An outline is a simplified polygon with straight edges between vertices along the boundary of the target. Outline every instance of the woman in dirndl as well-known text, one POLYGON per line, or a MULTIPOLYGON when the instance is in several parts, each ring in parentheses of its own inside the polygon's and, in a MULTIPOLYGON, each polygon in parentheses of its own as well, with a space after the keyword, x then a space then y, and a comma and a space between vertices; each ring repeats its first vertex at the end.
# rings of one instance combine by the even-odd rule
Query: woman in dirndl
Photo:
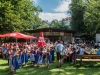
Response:
POLYGON ((53 46, 51 47, 50 48, 50 53, 51 59, 50 57, 51 62, 54 62, 55 58, 54 57, 54 51, 55 53, 54 48, 53 46))
POLYGON ((33 47, 31 47, 30 54, 30 61, 32 64, 33 60, 33 50, 34 52, 33 47))
POLYGON ((21 48, 19 52, 18 62, 21 67, 24 61, 23 59, 25 58, 22 58, 22 53, 23 55, 22 50, 21 48))
POLYGON ((41 49, 40 47, 39 53, 39 57, 38 61, 39 67, 40 69, 42 67, 43 57, 42 47, 41 49))
POLYGON ((15 74, 17 69, 21 68, 20 67, 18 62, 16 49, 14 47, 13 51, 12 62, 12 68, 13 74, 15 74))
POLYGON ((11 72, 12 60, 13 50, 11 48, 8 53, 8 64, 11 72))
POLYGON ((47 49, 46 56, 46 68, 49 68, 50 60, 51 54, 50 56, 50 51, 51 50, 47 49))
POLYGON ((28 53, 27 49, 28 51, 27 47, 24 47, 24 56, 25 66, 27 64, 28 60, 28 53))
POLYGON ((30 53, 30 60, 34 67, 35 61, 35 52, 33 47, 32 46, 30 53))
POLYGON ((34 65, 35 67, 38 62, 39 58, 39 51, 40 53, 39 49, 35 48, 34 50, 35 50, 34 54, 35 52, 34 58, 35 56, 35 65, 34 65))
POLYGON ((21 64, 23 65, 25 62, 24 52, 24 48, 21 48, 21 64))

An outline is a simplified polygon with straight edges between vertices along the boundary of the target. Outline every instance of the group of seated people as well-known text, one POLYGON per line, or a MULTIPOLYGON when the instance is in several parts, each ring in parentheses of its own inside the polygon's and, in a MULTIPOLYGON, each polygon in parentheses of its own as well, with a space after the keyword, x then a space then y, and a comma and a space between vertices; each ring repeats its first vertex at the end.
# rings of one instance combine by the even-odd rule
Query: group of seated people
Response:
MULTIPOLYGON (((34 43, 16 43, 18 44, 14 43, 4 43, 1 45, 1 49, 3 54, 3 57, 7 57, 8 58, 8 62, 10 70, 14 73, 12 74, 15 74, 17 69, 19 69, 21 65, 22 67, 23 63, 25 65, 27 65, 27 61, 28 63, 29 61, 28 59, 30 58, 30 62, 31 62, 33 67, 37 65, 38 63, 39 67, 40 68, 41 68, 44 61, 45 61, 46 65, 46 68, 49 68, 50 66, 49 64, 52 62, 54 62, 55 55, 54 57, 56 50, 55 52, 55 47, 57 43, 57 42, 53 44, 51 43, 47 44, 47 46, 45 46, 42 48, 38 48, 38 46, 34 43)), ((64 45, 63 43, 61 44, 65 47, 64 48, 61 53, 62 57, 62 60, 67 58, 71 57, 72 62, 75 62, 76 59, 78 54, 82 55, 85 54, 95 54, 100 55, 100 48, 95 48, 85 44, 85 43, 78 44, 74 43, 64 45)))

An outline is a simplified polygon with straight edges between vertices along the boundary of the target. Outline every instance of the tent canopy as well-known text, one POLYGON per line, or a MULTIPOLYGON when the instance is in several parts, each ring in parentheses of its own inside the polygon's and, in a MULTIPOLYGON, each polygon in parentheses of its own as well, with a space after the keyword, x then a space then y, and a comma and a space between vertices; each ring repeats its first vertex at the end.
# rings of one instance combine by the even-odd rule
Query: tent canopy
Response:
POLYGON ((4 38, 5 36, 1 34, 0 33, 0 38, 4 38))
POLYGON ((7 37, 20 38, 27 39, 31 39, 31 38, 35 39, 37 38, 29 35, 27 35, 17 32, 11 32, 13 33, 8 33, 3 35, 3 36, 7 37))

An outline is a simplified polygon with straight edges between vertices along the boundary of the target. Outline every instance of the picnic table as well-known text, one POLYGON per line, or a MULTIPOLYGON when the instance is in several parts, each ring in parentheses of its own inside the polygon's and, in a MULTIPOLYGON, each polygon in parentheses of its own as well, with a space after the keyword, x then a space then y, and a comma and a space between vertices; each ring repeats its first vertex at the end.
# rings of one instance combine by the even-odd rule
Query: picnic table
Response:
POLYGON ((80 63, 81 66, 82 64, 82 62, 100 62, 100 55, 94 54, 89 54, 87 55, 78 55, 76 61, 79 61, 80 63))

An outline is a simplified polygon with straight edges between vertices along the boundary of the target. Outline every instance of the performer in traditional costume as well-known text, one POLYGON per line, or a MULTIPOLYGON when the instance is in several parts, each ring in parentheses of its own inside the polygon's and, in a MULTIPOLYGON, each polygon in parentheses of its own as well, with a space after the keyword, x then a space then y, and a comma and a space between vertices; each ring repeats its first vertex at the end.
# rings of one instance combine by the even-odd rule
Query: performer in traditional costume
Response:
POLYGON ((47 49, 46 56, 46 68, 49 68, 50 60, 51 55, 50 54, 50 49, 47 49))
POLYGON ((42 47, 41 49, 40 47, 39 53, 39 57, 38 61, 39 67, 40 69, 42 67, 43 57, 42 47))
POLYGON ((34 65, 35 67, 38 62, 39 58, 39 49, 37 48, 33 50, 35 50, 34 54, 35 52, 34 58, 35 56, 35 65, 34 65))
POLYGON ((13 51, 10 47, 8 54, 8 64, 11 72, 12 68, 11 70, 12 63, 12 59, 13 51))
POLYGON ((32 64, 34 56, 33 53, 34 49, 35 48, 31 47, 30 54, 30 61, 32 64))
POLYGON ((22 53, 23 49, 21 47, 20 49, 18 58, 18 62, 21 67, 24 61, 24 55, 22 59, 23 51, 22 53))
POLYGON ((27 47, 24 47, 24 54, 25 66, 27 64, 28 60, 28 51, 27 47))
POLYGON ((16 49, 14 47, 13 51, 12 62, 12 68, 13 74, 15 74, 17 69, 21 68, 20 67, 18 62, 16 49))
POLYGON ((54 63, 55 58, 54 57, 54 51, 55 53, 54 48, 52 45, 50 48, 50 54, 51 58, 50 58, 52 63, 53 61, 54 63))

